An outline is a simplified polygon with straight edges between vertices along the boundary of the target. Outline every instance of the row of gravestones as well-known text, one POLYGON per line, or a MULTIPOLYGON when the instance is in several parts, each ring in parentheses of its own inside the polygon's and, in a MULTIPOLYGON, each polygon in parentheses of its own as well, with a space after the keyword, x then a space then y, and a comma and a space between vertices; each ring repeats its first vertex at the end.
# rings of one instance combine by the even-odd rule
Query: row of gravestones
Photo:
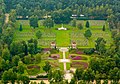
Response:
POLYGON ((55 42, 57 41, 54 39, 50 40, 38 40, 38 45, 46 46, 50 46, 50 43, 55 42))

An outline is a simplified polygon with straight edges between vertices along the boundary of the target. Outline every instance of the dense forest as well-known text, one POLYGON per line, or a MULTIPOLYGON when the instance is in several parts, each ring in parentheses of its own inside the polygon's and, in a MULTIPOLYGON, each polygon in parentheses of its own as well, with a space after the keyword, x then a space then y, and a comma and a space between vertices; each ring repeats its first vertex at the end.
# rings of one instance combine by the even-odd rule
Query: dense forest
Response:
MULTIPOLYGON (((30 0, 4 0, 6 6, 4 11, 6 12, 10 12, 11 9, 15 9, 17 13, 16 12, 17 16, 23 16, 21 17, 26 18, 26 16, 30 16, 29 17, 33 15, 37 15, 39 17, 37 18, 42 18, 46 15, 51 15, 53 19, 56 23, 68 23, 72 15, 77 15, 78 17, 78 19, 109 19, 107 20, 111 19, 117 23, 117 22, 120 18, 120 1, 118 0, 73 0, 66 0, 68 1, 60 0, 36 0, 38 1, 30 0), (81 14, 85 16, 84 17, 80 17, 81 14), (116 18, 117 16, 117 20, 116 18), (65 18, 67 19, 64 19, 65 18), (56 21, 57 20, 59 21, 56 21)), ((112 24, 112 20, 110 23, 112 24)))
MULTIPOLYGON (((74 74, 73 73, 74 77, 72 79, 70 84, 77 84, 78 81, 79 83, 80 84, 85 84, 90 82, 96 80, 97 84, 100 84, 100 80, 112 80, 112 84, 119 84, 120 74, 120 22, 120 0, 0 0, 0 81, 1 79, 4 84, 6 84, 10 82, 14 84, 17 79, 18 84, 21 80, 23 84, 29 84, 30 80, 28 76, 30 76, 25 74, 28 72, 25 72, 28 64, 34 64, 38 65, 43 60, 41 56, 41 52, 45 49, 38 46, 38 41, 35 39, 31 38, 30 40, 26 41, 13 41, 16 28, 20 25, 20 31, 22 31, 22 24, 18 24, 17 21, 19 19, 25 20, 26 19, 31 21, 30 26, 33 26, 33 32, 37 26, 38 28, 38 20, 45 20, 43 25, 48 28, 52 28, 55 24, 60 24, 62 23, 67 24, 71 22, 72 20, 74 24, 76 19, 79 20, 86 20, 91 19, 100 20, 104 20, 109 23, 108 24, 108 28, 111 33, 112 39, 113 39, 113 43, 108 47, 106 47, 106 42, 103 38, 99 38, 94 42, 96 43, 94 48, 89 48, 84 50, 84 53, 88 55, 95 55, 90 59, 89 63, 89 67, 85 70, 81 69, 83 68, 78 68, 74 74), (5 21, 6 17, 6 14, 9 14, 9 21, 7 22, 5 21), (73 15, 77 15, 78 16, 74 20, 70 17, 73 15), (52 16, 49 18, 44 18, 44 16, 52 16), (79 16, 84 14, 84 17, 79 16)), ((51 71, 51 66, 48 62, 44 62, 47 64, 43 67, 44 70, 47 74, 48 79, 51 84, 68 84, 67 82, 63 81, 63 73, 60 71, 51 71)), ((79 25, 80 29, 83 29, 83 26, 81 24, 79 25)), ((39 31, 37 35, 41 37, 41 32, 39 31)), ((56 48, 52 50, 58 52, 56 48)), ((89 28, 89 21, 88 23, 88 30, 89 28)), ((103 84, 109 84, 107 83, 109 82, 105 83, 103 84)), ((45 83, 40 83, 43 84, 45 83)))

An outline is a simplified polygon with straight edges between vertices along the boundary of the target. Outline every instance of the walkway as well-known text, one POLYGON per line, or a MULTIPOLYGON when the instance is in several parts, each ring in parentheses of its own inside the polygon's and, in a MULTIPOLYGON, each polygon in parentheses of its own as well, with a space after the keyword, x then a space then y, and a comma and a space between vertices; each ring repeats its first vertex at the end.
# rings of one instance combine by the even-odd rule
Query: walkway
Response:
POLYGON ((68 50, 68 48, 60 48, 60 51, 63 52, 63 59, 59 59, 59 62, 63 62, 65 74, 64 73, 64 77, 67 81, 68 79, 68 82, 70 82, 73 76, 72 72, 71 74, 70 71, 71 70, 67 70, 66 66, 67 68, 66 63, 70 62, 70 59, 66 59, 65 52, 69 51, 68 50))
POLYGON ((5 23, 8 23, 9 19, 9 14, 5 14, 6 18, 5 19, 5 23))

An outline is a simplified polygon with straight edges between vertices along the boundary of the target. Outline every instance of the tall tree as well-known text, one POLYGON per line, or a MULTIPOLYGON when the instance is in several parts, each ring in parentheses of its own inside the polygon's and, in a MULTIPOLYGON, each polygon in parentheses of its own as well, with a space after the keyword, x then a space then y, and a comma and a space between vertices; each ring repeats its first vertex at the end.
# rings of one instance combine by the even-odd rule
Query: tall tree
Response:
POLYGON ((20 24, 19 31, 22 31, 23 30, 22 25, 23 24, 20 24))
POLYGON ((4 72, 2 76, 2 79, 3 83, 7 84, 9 81, 13 84, 14 84, 16 79, 17 79, 17 74, 15 72, 14 73, 12 69, 8 69, 10 70, 4 72))
POLYGON ((30 80, 28 76, 20 74, 18 74, 17 79, 18 83, 22 81, 23 84, 29 84, 30 80))
POLYGON ((43 66, 43 69, 47 74, 51 68, 51 66, 49 62, 47 60, 45 63, 45 66, 43 66))
POLYGON ((76 27, 76 19, 74 19, 71 21, 71 25, 74 27, 76 27))
POLYGON ((75 72, 75 76, 77 79, 78 80, 82 80, 82 75, 84 71, 83 68, 77 68, 75 72))
POLYGON ((46 18, 43 23, 44 26, 48 28, 50 28, 54 26, 54 21, 50 18, 46 18))
POLYGON ((92 82, 95 78, 95 74, 94 71, 91 70, 93 69, 87 69, 87 70, 83 72, 83 77, 82 75, 83 80, 88 81, 88 84, 91 80, 92 82))
POLYGON ((90 27, 90 25, 89 21, 86 21, 86 26, 85 24, 86 28, 88 28, 90 27))
POLYGON ((27 64, 31 64, 32 60, 31 62, 31 57, 32 56, 28 55, 24 57, 24 63, 27 64))
POLYGON ((30 24, 30 26, 34 28, 38 27, 38 16, 33 15, 29 18, 30 24))
POLYGON ((13 22, 16 22, 16 11, 15 10, 11 10, 10 14, 9 15, 9 20, 13 22))
POLYGON ((56 83, 61 82, 63 79, 63 75, 61 71, 59 70, 55 70, 53 73, 53 79, 54 79, 56 83))
POLYGON ((6 48, 7 49, 3 49, 2 54, 2 58, 6 60, 10 60, 10 51, 6 48))
POLYGON ((13 66, 18 66, 18 62, 20 61, 20 57, 16 55, 16 57, 15 55, 12 59, 12 62, 13 66))
POLYGON ((83 25, 80 23, 78 23, 77 25, 77 29, 78 27, 81 31, 83 29, 83 25))
POLYGON ((19 74, 23 74, 25 69, 24 65, 22 61, 19 61, 18 64, 18 72, 19 74))
POLYGON ((102 30, 105 31, 105 26, 104 24, 102 30))
POLYGON ((89 29, 85 31, 84 35, 87 39, 91 37, 92 35, 92 33, 89 29))
POLYGON ((42 34, 42 32, 41 31, 37 31, 36 34, 36 36, 39 40, 41 38, 42 34))

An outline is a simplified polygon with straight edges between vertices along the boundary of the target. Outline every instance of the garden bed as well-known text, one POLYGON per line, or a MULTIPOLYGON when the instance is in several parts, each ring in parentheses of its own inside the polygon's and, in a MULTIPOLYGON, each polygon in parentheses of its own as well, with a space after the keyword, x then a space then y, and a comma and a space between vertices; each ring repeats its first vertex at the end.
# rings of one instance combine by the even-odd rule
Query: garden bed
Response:
POLYGON ((73 60, 87 60, 87 57, 79 56, 78 56, 74 54, 70 54, 69 58, 73 60))
POLYGON ((51 59, 52 59, 56 60, 60 58, 60 55, 58 54, 52 54, 48 57, 51 59))
POLYGON ((77 68, 81 67, 85 69, 88 68, 88 63, 86 62, 73 62, 69 65, 72 67, 77 68))
POLYGON ((55 62, 53 63, 54 62, 50 62, 50 65, 54 68, 55 67, 59 67, 59 64, 55 62))
POLYGON ((84 54, 83 51, 82 51, 78 49, 72 49, 68 51, 72 54, 77 54, 81 55, 84 54))
POLYGON ((34 65, 30 66, 27 66, 27 71, 29 75, 37 75, 38 74, 40 70, 40 66, 34 65))
POLYGON ((34 65, 30 66, 27 66, 28 69, 34 69, 32 68, 40 69, 40 66, 34 65))

